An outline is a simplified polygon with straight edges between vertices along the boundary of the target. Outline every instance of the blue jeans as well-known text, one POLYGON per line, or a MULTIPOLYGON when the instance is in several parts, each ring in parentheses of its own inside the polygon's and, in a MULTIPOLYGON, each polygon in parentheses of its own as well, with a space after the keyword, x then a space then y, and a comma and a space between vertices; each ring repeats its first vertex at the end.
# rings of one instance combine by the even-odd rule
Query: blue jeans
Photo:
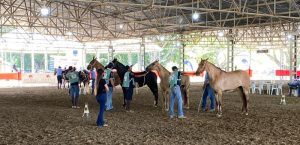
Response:
POLYGON ((201 106, 203 111, 205 111, 206 107, 207 96, 211 97, 210 98, 211 104, 210 103, 210 108, 211 110, 215 109, 215 95, 214 91, 210 85, 211 84, 207 84, 207 85, 204 91, 202 98, 202 106, 201 106))
POLYGON ((73 106, 77 106, 78 104, 79 92, 79 88, 78 84, 76 85, 71 85, 70 92, 71 94, 70 95, 72 100, 72 104, 73 106))
POLYGON ((174 109, 175 97, 177 98, 178 104, 178 116, 184 116, 183 109, 183 103, 181 93, 180 87, 177 85, 171 88, 170 103, 169 114, 170 116, 174 116, 174 109))
POLYGON ((104 94, 98 94, 96 97, 96 99, 100 106, 99 108, 100 108, 99 110, 97 122, 97 126, 103 126, 105 122, 104 121, 104 116, 105 108, 106 108, 105 106, 107 97, 106 93, 102 93, 104 94))
POLYGON ((95 79, 92 79, 92 94, 94 94, 95 83, 95 79))
POLYGON ((109 91, 107 93, 106 109, 106 110, 110 110, 113 109, 112 100, 113 87, 109 87, 109 91))

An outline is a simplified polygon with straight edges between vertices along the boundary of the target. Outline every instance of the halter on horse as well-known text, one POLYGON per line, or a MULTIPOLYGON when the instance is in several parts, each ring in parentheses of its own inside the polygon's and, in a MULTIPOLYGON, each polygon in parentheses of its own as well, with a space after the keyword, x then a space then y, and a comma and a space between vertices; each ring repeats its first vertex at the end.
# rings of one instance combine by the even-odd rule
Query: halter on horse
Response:
POLYGON ((211 63, 206 60, 208 59, 202 60, 201 58, 201 62, 198 65, 198 70, 197 68, 196 74, 198 75, 204 71, 208 71, 210 84, 216 93, 217 114, 219 118, 222 114, 222 107, 221 109, 222 103, 222 92, 224 91, 233 90, 237 88, 242 92, 242 99, 243 103, 242 112, 246 111, 245 112, 248 116, 249 97, 250 78, 247 72, 246 71, 238 70, 230 72, 226 72, 217 67, 211 63))
MULTIPOLYGON (((158 72, 159 76, 161 79, 160 85, 162 90, 164 106, 163 108, 166 110, 170 109, 169 108, 169 99, 170 95, 169 78, 171 74, 167 69, 160 64, 158 60, 155 61, 146 67, 146 71, 156 70, 158 72)), ((181 91, 183 95, 185 108, 189 108, 189 94, 190 80, 189 76, 186 76, 182 75, 181 78, 181 91)))
MULTIPOLYGON (((140 76, 142 77, 136 77, 134 78, 135 82, 138 82, 140 88, 141 87, 144 85, 147 85, 153 94, 155 98, 155 99, 154 105, 157 106, 158 104, 158 90, 157 81, 157 77, 155 73, 150 71, 151 72, 147 72, 145 71, 140 73, 135 73, 134 72, 135 76, 140 76), (141 76, 142 74, 143 76, 141 76)), ((117 72, 120 77, 121 81, 122 84, 124 77, 124 76, 127 71, 127 70, 123 64, 117 61, 119 60, 115 59, 111 62, 114 64, 114 69, 117 69, 117 72)), ((124 105, 125 103, 125 88, 122 87, 124 98, 124 105)))

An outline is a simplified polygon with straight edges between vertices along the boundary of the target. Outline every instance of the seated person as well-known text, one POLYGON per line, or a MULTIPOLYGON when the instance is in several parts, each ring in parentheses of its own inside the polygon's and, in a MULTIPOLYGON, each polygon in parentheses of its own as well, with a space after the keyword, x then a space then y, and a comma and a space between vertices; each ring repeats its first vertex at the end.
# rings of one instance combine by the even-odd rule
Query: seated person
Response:
POLYGON ((300 88, 299 87, 300 84, 299 77, 298 75, 296 78, 297 79, 292 80, 292 82, 288 83, 289 89, 289 97, 291 94, 292 89, 297 89, 298 87, 298 93, 300 88))

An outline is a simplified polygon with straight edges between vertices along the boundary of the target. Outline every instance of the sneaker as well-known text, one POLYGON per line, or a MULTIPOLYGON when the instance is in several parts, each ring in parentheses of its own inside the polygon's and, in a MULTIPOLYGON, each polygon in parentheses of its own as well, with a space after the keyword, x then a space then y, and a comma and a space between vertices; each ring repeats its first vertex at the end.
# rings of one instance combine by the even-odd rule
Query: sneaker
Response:
POLYGON ((187 117, 183 116, 178 116, 179 119, 185 119, 187 117))
POLYGON ((211 109, 210 112, 215 112, 215 109, 211 109))
POLYGON ((169 118, 172 119, 174 118, 174 115, 170 115, 169 118))
POLYGON ((103 127, 108 127, 108 124, 104 124, 103 127))
POLYGON ((76 106, 72 106, 72 108, 76 108, 76 106))
POLYGON ((80 107, 79 106, 75 106, 75 108, 79 109, 80 107))

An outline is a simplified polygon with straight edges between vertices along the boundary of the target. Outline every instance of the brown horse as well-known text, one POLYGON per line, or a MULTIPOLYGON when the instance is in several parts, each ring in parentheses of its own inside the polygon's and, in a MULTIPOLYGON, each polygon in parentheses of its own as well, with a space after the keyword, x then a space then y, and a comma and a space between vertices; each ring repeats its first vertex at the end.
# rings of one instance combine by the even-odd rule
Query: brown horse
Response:
MULTIPOLYGON (((156 70, 161 80, 160 85, 162 91, 163 99, 164 107, 162 108, 168 110, 169 108, 169 96, 170 98, 169 92, 170 94, 169 80, 171 73, 164 67, 160 64, 158 60, 156 61, 155 61, 146 67, 146 71, 156 70)), ((181 91, 184 97, 184 104, 185 108, 189 109, 189 94, 190 80, 189 76, 183 76, 185 75, 181 76, 181 91)))
MULTIPOLYGON (((96 57, 92 57, 94 58, 92 59, 87 67, 88 70, 91 70, 93 68, 99 69, 103 69, 104 70, 105 68, 99 61, 98 62, 96 57)), ((115 76, 113 76, 115 80, 114 81, 114 86, 116 86, 120 84, 121 82, 120 78, 117 73, 114 72, 113 75, 115 76)))
POLYGON ((198 65, 198 70, 197 68, 196 74, 198 75, 204 71, 204 70, 208 72, 210 84, 216 93, 217 116, 221 118, 222 112, 222 107, 221 109, 222 103, 222 92, 224 91, 228 91, 233 90, 237 88, 241 91, 242 95, 243 106, 242 109, 242 114, 245 110, 247 116, 248 114, 249 96, 250 78, 247 72, 246 71, 238 70, 230 72, 226 72, 217 67, 211 63, 206 60, 208 59, 202 60, 201 58, 201 62, 198 65))

